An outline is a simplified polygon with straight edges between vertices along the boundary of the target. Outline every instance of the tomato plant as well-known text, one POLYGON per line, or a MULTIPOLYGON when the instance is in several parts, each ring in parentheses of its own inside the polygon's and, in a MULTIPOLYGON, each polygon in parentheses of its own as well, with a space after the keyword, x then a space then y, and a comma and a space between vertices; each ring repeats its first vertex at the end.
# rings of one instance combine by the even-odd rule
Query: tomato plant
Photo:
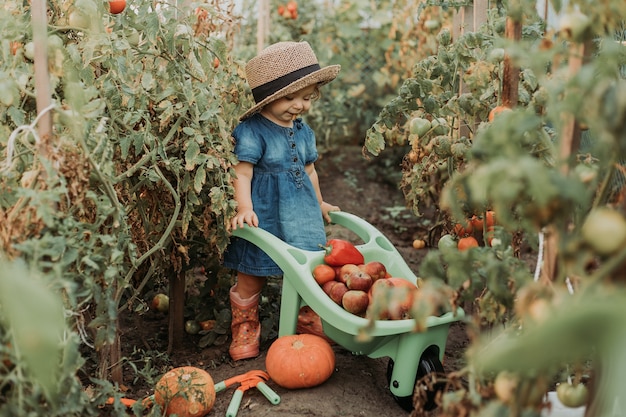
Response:
POLYGON ((577 365, 606 383, 589 403, 601 408, 619 397, 622 376, 605 374, 624 345, 624 333, 617 325, 623 302, 624 245, 622 241, 625 149, 621 137, 626 124, 626 106, 615 98, 626 88, 623 15, 626 5, 615 0, 598 9, 577 1, 574 9, 550 2, 563 17, 562 26, 550 27, 524 2, 510 2, 501 9, 492 9, 484 26, 454 34, 443 24, 439 30, 432 25, 437 41, 436 52, 414 64, 411 76, 404 80, 368 131, 363 149, 376 157, 386 146, 405 146, 402 185, 407 200, 418 216, 424 207, 436 206, 442 213, 435 230, 443 234, 440 250, 428 253, 420 268, 420 276, 442 281, 456 289, 456 302, 474 311, 472 331, 484 334, 468 359, 475 389, 455 391, 444 400, 446 415, 497 415, 497 393, 483 388, 504 370, 516 374, 515 395, 506 395, 506 406, 518 413, 537 412, 548 384, 562 369, 577 365), (462 239, 479 229, 487 245, 468 251, 446 250, 452 232, 462 239), (594 354, 576 335, 593 328, 602 353, 594 354), (431 131, 418 133, 415 118, 431 121, 431 131), (534 285, 544 285, 550 297, 526 290, 534 285), (505 90, 516 92, 514 102, 503 104, 505 90), (434 124, 444 118, 449 129, 435 132, 434 124), (519 70, 519 81, 507 79, 511 66, 519 70), (544 352, 547 346, 558 346, 565 356, 544 352), (519 26, 519 38, 503 29, 519 26), (463 224, 476 216, 471 232, 463 224), (500 332, 493 329, 495 323, 503 325, 500 332), (531 268, 523 264, 530 254, 531 268), (612 301, 601 300, 610 292, 612 301))
MULTIPOLYGON (((36 128, 37 100, 42 98, 33 76, 38 59, 30 21, 31 2, 7 1, 0 10, 1 43, 15 46, 0 61, 0 131, 2 155, 0 183, 6 192, 0 203, 0 243, 4 257, 25 259, 62 298, 75 336, 98 358, 96 378, 118 380, 122 377, 119 358, 118 311, 125 308, 144 313, 149 307, 144 295, 169 285, 169 278, 193 276, 184 289, 191 296, 206 280, 187 273, 205 265, 219 272, 211 259, 217 259, 229 240, 224 221, 234 213, 231 182, 233 158, 230 134, 241 109, 250 103, 239 92, 245 90, 238 63, 230 57, 234 18, 204 3, 200 7, 211 11, 205 16, 159 4, 158 10, 151 2, 138 1, 122 9, 120 2, 80 0, 39 2, 48 8, 47 48, 51 106, 43 112, 51 115, 52 136, 41 136, 36 128), (228 65, 214 67, 215 58, 228 65)), ((25 408, 11 413, 57 415, 55 409, 37 410, 38 381, 24 379, 24 389, 3 391, 3 405, 25 408)), ((79 408, 99 405, 79 400, 70 406, 55 398, 47 406, 58 407, 60 415, 86 415, 79 408)), ((85 360, 75 351, 67 353, 67 369, 85 360)))

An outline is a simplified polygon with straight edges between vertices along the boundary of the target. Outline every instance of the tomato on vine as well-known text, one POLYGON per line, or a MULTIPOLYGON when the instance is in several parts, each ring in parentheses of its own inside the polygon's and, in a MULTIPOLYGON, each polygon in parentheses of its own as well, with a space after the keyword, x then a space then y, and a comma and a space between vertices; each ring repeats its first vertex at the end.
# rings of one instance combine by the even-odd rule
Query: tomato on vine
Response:
POLYGON ((490 112, 488 118, 489 122, 493 122, 496 116, 504 112, 513 111, 510 107, 502 105, 501 105, 494 107, 490 112))
POLYGON ((463 237, 471 235, 473 231, 473 227, 471 222, 470 221, 466 219, 462 223, 460 222, 455 224, 453 230, 454 234, 460 237, 463 237))
POLYGON ((557 397, 562 404, 567 407, 575 408, 580 407, 586 404, 588 400, 589 393, 587 388, 584 384, 580 383, 575 385, 569 382, 563 382, 557 386, 556 391, 557 397))
POLYGON ((459 240, 457 246, 460 251, 464 251, 474 247, 478 247, 479 245, 477 239, 472 236, 467 236, 460 239, 459 240))
POLYGON ((118 14, 122 12, 125 9, 126 5, 126 0, 109 0, 109 7, 110 13, 114 14, 118 14))
POLYGON ((469 220, 469 221, 472 226, 473 231, 482 231, 483 229, 483 223, 484 225, 483 219, 475 215, 473 215, 469 220))

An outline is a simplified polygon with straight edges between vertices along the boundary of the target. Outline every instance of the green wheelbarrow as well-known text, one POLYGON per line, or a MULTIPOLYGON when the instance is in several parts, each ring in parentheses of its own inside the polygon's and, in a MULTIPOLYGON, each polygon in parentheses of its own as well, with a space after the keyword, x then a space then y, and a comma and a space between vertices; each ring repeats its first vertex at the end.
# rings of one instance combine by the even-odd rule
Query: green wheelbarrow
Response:
MULTIPOLYGON (((432 316, 427 319, 427 330, 423 332, 414 332, 415 323, 414 319, 396 320, 377 320, 374 327, 368 330, 370 337, 366 342, 357 337, 362 329, 368 326, 368 320, 348 312, 331 300, 313 278, 312 269, 323 261, 325 251, 306 251, 291 246, 265 230, 247 226, 233 231, 233 235, 247 240, 259 247, 271 257, 283 271, 279 329, 279 336, 295 334, 300 307, 307 305, 320 316, 325 334, 339 345, 357 355, 365 355, 371 358, 389 357, 387 373, 390 391, 400 406, 408 411, 413 409, 413 397, 416 381, 429 374, 444 372, 442 362, 450 325, 464 316, 463 310, 459 308, 455 313, 449 312, 439 316, 432 316)), ((353 214, 338 211, 330 213, 332 222, 343 227, 356 234, 364 243, 356 245, 365 258, 365 262, 376 260, 383 262, 392 276, 402 277, 416 284, 417 278, 392 243, 370 223, 353 214)), ((429 400, 425 409, 435 409, 434 392, 427 393, 429 400)))

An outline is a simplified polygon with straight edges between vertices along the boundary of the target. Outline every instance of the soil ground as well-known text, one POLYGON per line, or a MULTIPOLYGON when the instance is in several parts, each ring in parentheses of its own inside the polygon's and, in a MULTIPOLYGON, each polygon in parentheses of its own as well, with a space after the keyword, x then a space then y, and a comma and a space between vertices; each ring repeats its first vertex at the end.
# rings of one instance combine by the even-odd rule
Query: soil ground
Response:
MULTIPOLYGON (((368 160, 363 157, 359 145, 339 148, 322 156, 316 165, 324 200, 365 219, 376 227, 392 241, 414 272, 428 249, 415 250, 412 246, 414 238, 427 238, 428 231, 405 206, 404 196, 398 186, 402 153, 389 150, 382 156, 368 160)), ((397 404, 390 392, 386 375, 388 359, 355 355, 335 345, 336 370, 329 380, 314 389, 286 390, 269 381, 269 385, 282 397, 279 405, 272 405, 259 391, 252 389, 245 393, 238 412, 238 417, 285 416, 347 416, 351 417, 362 416, 406 416, 410 414, 397 404)), ((210 349, 199 349, 193 336, 187 335, 183 348, 169 355, 168 366, 194 366, 207 370, 216 383, 252 369, 265 369, 266 343, 258 358, 234 363, 227 356, 228 342, 210 349)), ((122 343, 125 355, 132 355, 132 350, 149 348, 162 353, 167 349, 167 317, 146 314, 139 320, 130 317, 122 318, 122 343)), ((448 373, 462 365, 467 338, 463 325, 455 322, 450 329, 443 365, 448 373)), ((235 389, 230 388, 217 394, 216 404, 209 415, 224 416, 235 389)), ((126 384, 128 398, 142 398, 151 394, 151 388, 135 378, 126 384)), ((126 378, 132 378, 132 372, 125 372, 126 378)))

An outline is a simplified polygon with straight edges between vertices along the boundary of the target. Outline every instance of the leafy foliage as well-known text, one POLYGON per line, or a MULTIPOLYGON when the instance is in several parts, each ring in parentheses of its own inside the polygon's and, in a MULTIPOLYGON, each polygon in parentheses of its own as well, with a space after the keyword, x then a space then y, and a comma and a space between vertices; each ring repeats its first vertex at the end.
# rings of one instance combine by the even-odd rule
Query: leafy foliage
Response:
MULTIPOLYGON (((53 134, 49 137, 40 137, 36 127, 36 99, 32 35, 30 29, 30 6, 11 0, 0 10, 3 50, 0 78, 6 85, 0 105, 3 163, 0 232, 3 252, 12 258, 21 257, 44 275, 44 282, 57 283, 67 311, 82 319, 72 324, 87 344, 104 353, 117 338, 117 316, 123 302, 141 311, 146 306, 141 301, 142 291, 194 268, 213 265, 227 244, 226 221, 234 212, 231 166, 234 162, 230 133, 243 106, 250 104, 239 93, 244 90, 238 64, 228 57, 235 23, 227 11, 204 4, 182 9, 145 2, 134 2, 118 15, 109 15, 106 3, 78 0, 74 2, 48 1, 48 63, 52 93, 52 106, 44 111, 53 113, 53 134), (88 19, 78 27, 72 14, 80 12, 88 19), (89 310, 93 320, 84 323, 84 311, 89 310)), ((63 404, 57 404, 60 415, 69 415, 63 404)), ((106 366, 102 366, 100 377, 106 377, 106 366)))
POLYGON ((470 379, 469 386, 449 376, 450 385, 458 388, 444 396, 442 415, 540 415, 542 405, 541 396, 531 395, 531 386, 543 393, 557 382, 573 377, 576 383, 593 381, 603 387, 591 393, 589 405, 596 413, 608 412, 619 392, 611 388, 623 385, 623 377, 607 370, 607 364, 623 346, 623 333, 612 324, 621 314, 624 262, 623 246, 613 246, 609 255, 601 252, 602 222, 583 228, 591 219, 590 212, 596 207, 611 206, 617 220, 612 229, 616 235, 624 221, 623 190, 623 159, 624 105, 616 97, 624 81, 624 35, 622 2, 610 2, 599 8, 579 1, 580 12, 553 5, 563 16, 560 30, 548 29, 528 2, 511 2, 502 9, 491 9, 487 23, 454 39, 445 24, 437 36, 438 52, 417 63, 392 100, 387 103, 368 132, 364 150, 376 156, 387 146, 410 145, 403 167, 403 185, 407 200, 417 215, 424 206, 433 205, 442 212, 441 233, 456 235, 453 225, 492 210, 496 213, 495 242, 465 251, 443 247, 427 255, 419 271, 424 280, 444 281, 457 291, 453 301, 473 312, 469 330, 475 338, 468 352, 468 367, 461 373, 470 379), (518 98, 512 110, 490 116, 491 110, 502 104, 504 57, 520 70, 519 84, 514 84, 518 98), (496 375, 515 374, 515 390, 507 400, 500 395, 496 375), (505 18, 523 22, 522 38, 517 40, 504 36, 505 18), (575 338, 582 333, 594 340, 593 347, 575 338), (615 296, 608 304, 599 301, 609 293, 615 296), (546 244, 559 255, 544 251, 546 244), (545 353, 545 345, 557 355, 545 353))

